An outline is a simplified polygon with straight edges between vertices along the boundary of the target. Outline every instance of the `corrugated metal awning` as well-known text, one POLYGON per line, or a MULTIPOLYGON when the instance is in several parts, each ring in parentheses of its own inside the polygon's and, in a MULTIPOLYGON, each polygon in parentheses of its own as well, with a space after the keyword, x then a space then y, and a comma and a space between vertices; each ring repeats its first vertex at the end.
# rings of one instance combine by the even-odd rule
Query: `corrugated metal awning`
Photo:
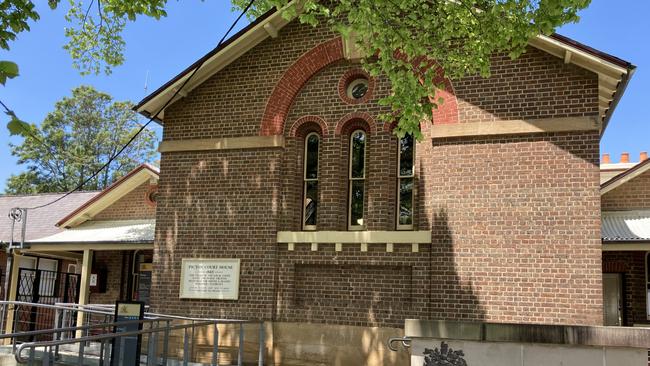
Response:
POLYGON ((88 221, 74 228, 64 230, 59 233, 46 237, 31 241, 29 243, 117 243, 148 243, 153 242, 154 238, 155 224, 155 219, 149 219, 145 220, 122 220, 100 221, 88 221))
POLYGON ((637 211, 609 211, 602 212, 602 217, 601 236, 603 241, 629 242, 632 241, 650 241, 650 210, 641 210, 637 211))

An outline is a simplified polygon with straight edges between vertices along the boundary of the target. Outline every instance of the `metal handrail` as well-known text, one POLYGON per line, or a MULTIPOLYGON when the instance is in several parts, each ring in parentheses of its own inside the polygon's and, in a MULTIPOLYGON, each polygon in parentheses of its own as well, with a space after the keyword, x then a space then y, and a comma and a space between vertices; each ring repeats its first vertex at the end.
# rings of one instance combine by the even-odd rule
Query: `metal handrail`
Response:
MULTIPOLYGON (((212 365, 217 365, 219 346, 219 331, 217 325, 222 324, 239 324, 239 336, 237 360, 238 365, 243 365, 244 341, 244 324, 259 324, 259 346, 258 365, 264 365, 265 347, 264 320, 210 319, 152 313, 144 313, 146 319, 108 323, 106 317, 103 324, 90 324, 66 327, 58 327, 59 321, 55 321, 55 328, 0 335, 0 339, 12 339, 12 344, 16 360, 20 363, 24 363, 27 359, 22 355, 26 349, 30 349, 28 362, 33 363, 36 350, 43 347, 43 365, 48 365, 52 356, 59 357, 59 346, 74 344, 79 344, 79 363, 83 359, 86 342, 99 342, 100 349, 99 353, 100 363, 104 359, 108 360, 109 344, 114 344, 112 340, 118 339, 124 343, 124 337, 150 335, 147 357, 147 364, 153 366, 156 362, 157 337, 162 332, 164 337, 162 357, 165 363, 167 359, 170 331, 183 330, 183 364, 187 365, 194 350, 194 343, 188 340, 194 339, 196 327, 213 326, 213 340, 212 365), (26 342, 18 346, 16 341, 18 337, 47 335, 52 334, 52 341, 38 341, 26 342), (116 332, 113 328, 129 324, 151 324, 148 328, 135 331, 116 332), (90 329, 107 329, 110 333, 89 335, 90 329), (80 337, 61 339, 61 335, 74 331, 80 337), (176 325, 171 324, 176 320, 190 322, 176 325), (164 322, 164 327, 159 323, 164 322)), ((29 306, 53 309, 59 312, 77 312, 107 316, 114 316, 114 312, 95 310, 99 308, 110 309, 111 305, 102 306, 59 303, 54 305, 33 303, 20 301, 0 301, 5 310, 12 307, 29 306)))
POLYGON ((44 348, 85 342, 100 341, 117 338, 124 337, 141 335, 161 332, 169 330, 169 331, 183 329, 195 326, 201 326, 214 325, 214 322, 205 322, 198 324, 182 324, 173 326, 152 328, 134 331, 130 331, 82 337, 78 338, 52 341, 34 342, 22 343, 17 349, 15 357, 17 362, 24 363, 28 360, 20 355, 25 348, 45 347, 44 348))
MULTIPOLYGON (((33 360, 33 354, 37 347, 43 347, 46 351, 49 347, 48 360, 52 347, 58 347, 63 345, 78 344, 82 345, 87 342, 98 341, 103 345, 105 341, 123 337, 146 335, 150 335, 155 336, 156 333, 164 332, 167 340, 170 332, 176 330, 184 330, 184 341, 183 364, 187 365, 189 360, 188 347, 188 336, 187 332, 188 328, 208 326, 214 326, 214 335, 212 365, 217 366, 218 344, 218 330, 217 325, 224 322, 212 321, 193 322, 190 324, 168 325, 164 327, 159 327, 133 331, 129 331, 82 337, 73 339, 23 343, 16 349, 15 358, 18 363, 25 363, 29 360, 33 360), (28 348, 31 349, 29 359, 22 356, 23 351, 28 348)), ((264 360, 263 348, 264 343, 263 330, 263 321, 251 320, 225 320, 229 323, 240 323, 238 365, 242 365, 243 361, 243 324, 260 324, 260 331, 258 365, 263 366, 264 360)), ((155 355, 155 347, 152 352, 148 354, 148 359, 155 355)), ((80 346, 80 358, 84 349, 80 346)), ((121 322, 117 324, 125 324, 130 322, 121 322)), ((166 359, 166 353, 162 356, 166 359)))
POLYGON ((60 305, 56 305, 36 303, 21 301, 0 301, 0 305, 11 305, 28 306, 45 308, 61 310, 71 310, 84 312, 93 314, 110 315, 114 315, 114 313, 106 312, 97 310, 81 309, 72 309, 69 307, 60 305))
POLYGON ((14 333, 0 334, 0 339, 39 335, 57 333, 61 333, 79 330, 84 330, 96 328, 105 328, 117 326, 134 324, 145 323, 149 323, 160 322, 162 319, 145 319, 141 320, 132 320, 120 322, 107 323, 101 324, 89 324, 81 326, 46 329, 14 333))

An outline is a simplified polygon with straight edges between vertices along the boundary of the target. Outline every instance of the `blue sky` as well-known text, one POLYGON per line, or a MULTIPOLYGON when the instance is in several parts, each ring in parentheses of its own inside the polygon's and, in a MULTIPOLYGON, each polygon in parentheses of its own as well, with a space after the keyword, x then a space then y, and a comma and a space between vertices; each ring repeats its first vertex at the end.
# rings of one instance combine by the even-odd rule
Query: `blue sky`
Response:
MULTIPOLYGON (((71 89, 81 84, 92 85, 99 90, 109 93, 117 100, 139 101, 144 95, 145 76, 149 73, 148 90, 152 91, 215 46, 235 17, 227 0, 208 1, 187 0, 168 2, 168 17, 157 21, 144 18, 128 25, 124 37, 126 41, 126 64, 115 69, 110 76, 80 76, 73 66, 68 54, 61 48, 66 42, 64 35, 64 19, 65 7, 51 12, 44 1, 38 1, 41 20, 33 24, 31 32, 21 33, 9 52, 0 51, 0 59, 9 59, 19 64, 21 76, 8 82, 4 88, 0 87, 0 98, 24 120, 39 123, 51 109, 55 102, 70 93, 71 89)), ((650 25, 646 18, 650 11, 650 0, 619 0, 612 7, 612 0, 593 0, 591 6, 582 12, 580 23, 563 26, 558 32, 576 40, 634 63, 638 68, 610 123, 607 131, 601 142, 601 150, 612 154, 614 162, 618 160, 618 155, 624 151, 630 152, 633 160, 638 158, 639 151, 650 150, 650 120, 643 111, 650 98, 650 49, 647 38, 650 34, 650 25)), ((0 128, 0 139, 3 147, 0 151, 0 192, 4 191, 6 179, 13 173, 19 173, 22 169, 10 154, 7 142, 19 143, 21 138, 9 137, 3 119, 0 128)), ((238 28, 246 24, 245 17, 238 28)))

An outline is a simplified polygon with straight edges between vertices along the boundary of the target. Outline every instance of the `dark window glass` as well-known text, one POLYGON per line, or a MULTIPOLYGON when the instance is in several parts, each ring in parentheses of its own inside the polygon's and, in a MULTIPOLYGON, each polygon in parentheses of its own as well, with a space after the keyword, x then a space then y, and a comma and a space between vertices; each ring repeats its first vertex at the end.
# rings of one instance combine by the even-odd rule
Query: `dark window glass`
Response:
POLYGON ((317 222, 318 188, 318 164, 319 142, 319 136, 315 133, 311 133, 305 138, 304 164, 303 209, 303 228, 308 229, 315 229, 317 222))
POLYGON ((398 213, 397 222, 398 228, 405 229, 411 228, 413 224, 413 216, 414 164, 414 140, 412 135, 406 135, 400 139, 399 143, 398 180, 397 178, 398 194, 398 213))
POLYGON ((413 136, 409 134, 400 139, 400 147, 399 176, 413 176, 413 136))
POLYGON ((352 136, 351 141, 351 163, 350 170, 351 168, 350 177, 353 178, 364 178, 365 148, 365 133, 362 131, 355 131, 352 136))
POLYGON ((350 187, 350 226, 360 226, 364 224, 363 220, 364 198, 364 180, 352 180, 350 187))
POLYGON ((307 181, 305 184, 305 191, 304 214, 305 219, 304 225, 316 225, 318 193, 318 181, 307 181))
POLYGON ((307 137, 306 144, 306 158, 305 179, 316 179, 318 176, 318 162, 319 140, 319 136, 315 134, 312 134, 307 137))
POLYGON ((412 225, 413 211, 413 178, 400 178, 399 197, 400 202, 399 207, 399 225, 412 225))
POLYGON ((351 94, 354 99, 361 99, 366 94, 368 89, 368 85, 365 83, 356 83, 352 88, 351 94))

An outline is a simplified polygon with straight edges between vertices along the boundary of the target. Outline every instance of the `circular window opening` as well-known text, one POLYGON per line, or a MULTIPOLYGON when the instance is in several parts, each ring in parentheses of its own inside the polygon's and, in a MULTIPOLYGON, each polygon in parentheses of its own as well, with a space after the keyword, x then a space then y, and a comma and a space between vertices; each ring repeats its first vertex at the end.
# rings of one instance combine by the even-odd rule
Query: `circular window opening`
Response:
POLYGON ((157 203, 158 195, 158 186, 156 185, 151 185, 145 195, 145 202, 149 205, 153 207, 155 207, 157 203))
POLYGON ((349 83, 346 91, 347 97, 354 100, 358 100, 362 98, 366 95, 368 91, 369 85, 368 79, 364 78, 356 78, 349 83))

